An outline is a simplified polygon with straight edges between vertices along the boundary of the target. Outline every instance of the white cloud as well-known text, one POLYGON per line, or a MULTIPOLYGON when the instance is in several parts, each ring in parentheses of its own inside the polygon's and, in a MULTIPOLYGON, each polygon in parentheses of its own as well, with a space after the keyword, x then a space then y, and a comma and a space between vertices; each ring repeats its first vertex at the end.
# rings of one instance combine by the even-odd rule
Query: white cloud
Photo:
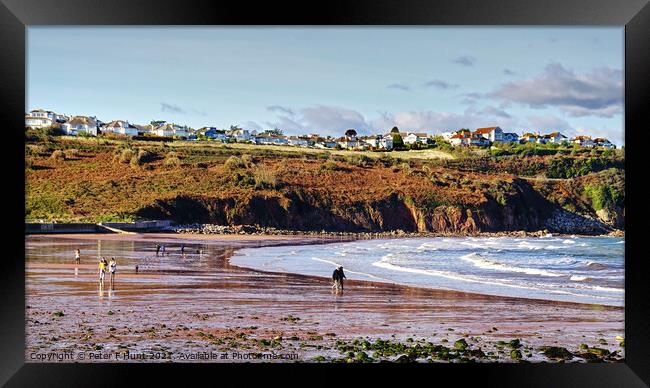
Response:
POLYGON ((541 75, 531 79, 509 82, 487 96, 528 105, 533 108, 545 108, 551 106, 558 107, 571 117, 589 116, 610 117, 623 112, 623 75, 620 69, 603 68, 597 69, 589 73, 577 74, 573 71, 565 68, 561 64, 555 63, 547 66, 541 75))

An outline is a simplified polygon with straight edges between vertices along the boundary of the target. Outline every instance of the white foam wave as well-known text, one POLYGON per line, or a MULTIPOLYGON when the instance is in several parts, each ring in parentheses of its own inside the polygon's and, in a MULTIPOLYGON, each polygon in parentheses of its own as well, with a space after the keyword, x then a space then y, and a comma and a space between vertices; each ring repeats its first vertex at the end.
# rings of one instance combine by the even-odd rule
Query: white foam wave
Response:
POLYGON ((524 273, 531 275, 536 275, 554 277, 564 276, 562 274, 540 269, 522 267, 510 266, 506 264, 485 259, 475 253, 471 253, 460 257, 463 260, 471 263, 476 267, 484 269, 500 270, 500 271, 524 273))

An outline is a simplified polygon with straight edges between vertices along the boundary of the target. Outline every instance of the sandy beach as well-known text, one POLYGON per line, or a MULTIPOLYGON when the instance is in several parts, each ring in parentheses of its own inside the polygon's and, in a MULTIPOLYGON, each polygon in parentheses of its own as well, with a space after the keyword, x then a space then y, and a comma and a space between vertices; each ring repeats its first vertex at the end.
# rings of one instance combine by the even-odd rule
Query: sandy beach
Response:
POLYGON ((440 351, 429 357, 409 356, 408 361, 554 362, 619 361, 624 357, 624 309, 619 307, 500 297, 361 281, 347 281, 343 294, 332 294, 328 272, 319 277, 257 271, 231 265, 228 259, 236 249, 284 244, 310 244, 346 240, 333 237, 153 234, 87 234, 83 235, 26 235, 26 362, 226 362, 403 361, 405 355, 422 354, 412 350, 438 346, 451 349, 452 356, 440 357, 440 351), (116 257, 118 264, 116 280, 112 288, 108 281, 100 288, 97 279, 98 252, 107 257, 116 257), (564 347, 573 355, 556 356, 542 347, 564 347), (162 243, 167 245, 166 256, 156 256, 155 246, 162 243), (75 265, 73 251, 78 248, 82 251, 81 265, 75 265), (397 345, 390 351, 382 351, 383 341, 397 345), (185 256, 180 253, 180 244, 185 244, 185 256))

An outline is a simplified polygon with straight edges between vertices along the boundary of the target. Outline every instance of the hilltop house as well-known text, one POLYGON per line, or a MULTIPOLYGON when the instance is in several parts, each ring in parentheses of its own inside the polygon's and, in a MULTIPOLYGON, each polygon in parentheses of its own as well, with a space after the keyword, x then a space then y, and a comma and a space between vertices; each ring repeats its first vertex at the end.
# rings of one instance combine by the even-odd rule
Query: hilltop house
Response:
POLYGON ((605 138, 596 138, 592 141, 594 142, 596 146, 610 149, 614 149, 617 147, 607 139, 605 138))
POLYGON ((328 136, 327 138, 317 137, 314 141, 314 147, 323 149, 327 149, 334 148, 336 145, 336 141, 328 136))
POLYGON ((225 143, 227 139, 226 138, 225 130, 220 130, 215 127, 203 127, 198 130, 199 134, 206 137, 207 138, 220 141, 225 143))
POLYGON ((139 132, 138 128, 127 121, 121 120, 115 120, 99 128, 103 132, 107 132, 124 135, 133 136, 138 136, 139 132))
POLYGON ((35 128, 40 128, 49 127, 56 123, 63 123, 67 121, 68 117, 62 114, 58 114, 52 111, 48 111, 41 109, 35 109, 26 114, 25 119, 26 120, 25 125, 26 127, 35 128))
POLYGON ((442 134, 441 132, 441 137, 445 140, 449 140, 457 133, 455 132, 443 132, 442 134))
POLYGON ((32 116, 28 114, 26 114, 25 119, 25 126, 29 128, 43 128, 52 126, 53 122, 50 118, 46 117, 42 117, 32 116))
POLYGON ((289 142, 286 136, 277 135, 273 135, 268 133, 263 133, 254 136, 253 140, 255 144, 278 145, 288 145, 289 142))
POLYGON ((562 143, 567 142, 567 137, 563 135, 559 132, 553 132, 551 133, 543 136, 543 140, 544 139, 546 143, 554 143, 558 144, 562 143))
POLYGON ((255 130, 250 131, 247 129, 237 129, 232 131, 231 131, 230 135, 234 137, 236 140, 238 142, 253 141, 257 133, 255 130))
POLYGON ((531 133, 524 133, 520 138, 521 141, 524 142, 540 142, 537 140, 541 137, 537 134, 531 133))
POLYGON ((503 141, 506 142, 518 143, 519 141, 519 135, 516 133, 505 133, 504 131, 503 136, 503 141))
POLYGON ((393 145, 392 134, 388 134, 384 135, 375 135, 365 136, 359 139, 364 145, 370 148, 375 149, 392 149, 393 145))
POLYGON ((361 148, 362 144, 360 140, 356 138, 356 133, 354 136, 350 136, 350 137, 347 136, 337 139, 337 143, 341 148, 348 149, 361 148))
POLYGON ((187 127, 174 124, 165 124, 155 128, 154 132, 157 136, 166 137, 182 137, 187 138, 189 134, 187 127))
POLYGON ((482 137, 492 142, 503 142, 503 131, 499 126, 493 127, 477 128, 474 132, 474 134, 482 137))
POLYGON ((62 123, 68 120, 67 116, 50 111, 45 110, 41 109, 35 109, 30 112, 28 116, 35 118, 46 118, 54 122, 62 123))
POLYGON ((71 135, 77 135, 82 132, 95 136, 99 133, 97 132, 98 126, 96 118, 92 117, 80 116, 74 116, 68 121, 62 124, 61 127, 66 134, 71 135))
POLYGON ((426 133, 408 133, 407 135, 402 137, 405 144, 413 144, 417 143, 424 144, 428 144, 429 141, 428 136, 426 133))
POLYGON ((571 142, 575 144, 577 144, 583 147, 592 147, 596 145, 590 136, 586 136, 582 135, 580 136, 576 136, 571 142))
POLYGON ((474 133, 473 135, 468 138, 465 139, 469 140, 469 145, 474 146, 482 147, 491 145, 490 144, 490 140, 482 135, 483 134, 478 134, 474 133))
POLYGON ((313 141, 303 136, 289 136, 287 140, 288 144, 294 146, 307 147, 311 145, 313 145, 313 141))
POLYGON ((139 134, 144 134, 153 133, 155 129, 155 126, 151 124, 147 124, 143 125, 133 124, 133 126, 137 128, 139 134))

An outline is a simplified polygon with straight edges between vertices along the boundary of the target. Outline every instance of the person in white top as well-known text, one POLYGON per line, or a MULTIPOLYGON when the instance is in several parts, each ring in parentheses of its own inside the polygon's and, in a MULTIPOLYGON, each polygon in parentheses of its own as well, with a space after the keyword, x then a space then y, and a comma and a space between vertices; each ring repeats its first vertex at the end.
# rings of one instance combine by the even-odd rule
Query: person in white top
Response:
POLYGON ((109 263, 109 267, 110 279, 111 287, 113 284, 114 278, 116 270, 116 262, 114 257, 112 257, 109 263))
POLYGON ((80 264, 80 251, 78 248, 75 252, 75 262, 76 264, 80 264))

